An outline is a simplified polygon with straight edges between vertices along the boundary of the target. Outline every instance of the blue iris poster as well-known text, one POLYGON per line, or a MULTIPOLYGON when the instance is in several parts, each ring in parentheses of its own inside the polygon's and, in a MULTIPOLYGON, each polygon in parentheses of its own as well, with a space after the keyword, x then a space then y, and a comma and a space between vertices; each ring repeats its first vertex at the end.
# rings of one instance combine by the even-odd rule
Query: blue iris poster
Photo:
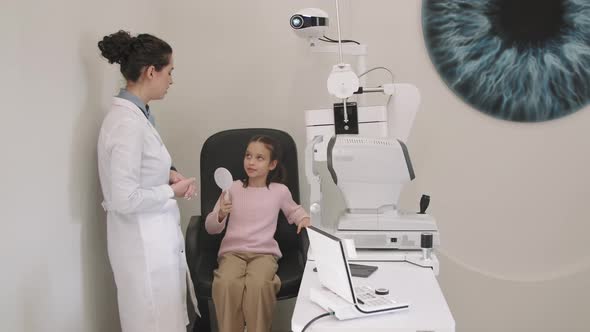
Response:
POLYGON ((449 88, 474 108, 489 115, 505 120, 523 122, 538 122, 564 117, 582 108, 590 101, 590 0, 424 0, 422 6, 422 25, 427 49, 434 66, 449 88))

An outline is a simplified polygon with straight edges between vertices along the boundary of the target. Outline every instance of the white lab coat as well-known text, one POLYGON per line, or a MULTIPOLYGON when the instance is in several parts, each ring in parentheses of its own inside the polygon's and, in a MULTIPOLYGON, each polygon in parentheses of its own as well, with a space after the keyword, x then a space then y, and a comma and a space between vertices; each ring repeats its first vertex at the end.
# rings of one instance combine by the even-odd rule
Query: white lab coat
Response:
POLYGON ((104 198, 103 206, 107 212, 107 231, 108 253, 116 284, 122 332, 185 332, 188 321, 186 299, 187 281, 193 305, 197 307, 184 252, 184 241, 180 226, 180 214, 169 180, 171 158, 158 133, 139 108, 130 101, 115 97, 110 110, 103 121, 98 142, 98 162, 100 179, 104 198))

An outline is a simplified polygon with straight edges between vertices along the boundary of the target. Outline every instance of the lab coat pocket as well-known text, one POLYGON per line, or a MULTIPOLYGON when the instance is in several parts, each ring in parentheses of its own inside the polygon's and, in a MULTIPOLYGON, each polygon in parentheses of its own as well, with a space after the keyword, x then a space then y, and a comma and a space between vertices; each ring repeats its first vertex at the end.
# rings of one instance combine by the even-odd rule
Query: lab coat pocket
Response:
POLYGON ((148 267, 151 271, 156 271, 165 268, 173 267, 178 265, 179 255, 182 245, 178 235, 179 212, 176 200, 170 199, 165 205, 161 212, 155 213, 147 213, 143 214, 140 224, 141 234, 145 248, 146 256, 148 267))

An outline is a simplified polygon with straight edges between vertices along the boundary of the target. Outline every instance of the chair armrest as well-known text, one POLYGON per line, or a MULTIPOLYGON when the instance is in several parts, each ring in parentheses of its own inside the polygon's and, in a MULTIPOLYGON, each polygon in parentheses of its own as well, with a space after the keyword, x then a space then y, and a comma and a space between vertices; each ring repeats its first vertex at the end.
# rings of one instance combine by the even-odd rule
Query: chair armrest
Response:
POLYGON ((193 267, 198 255, 198 241, 200 230, 200 223, 203 222, 203 217, 199 215, 190 217, 190 221, 186 231, 185 240, 185 246, 187 261, 192 274, 194 275, 193 267))
POLYGON ((307 231, 304 227, 298 236, 298 249, 300 252, 303 259, 302 266, 306 266, 305 265, 307 261, 307 254, 309 246, 309 240, 308 236, 307 231))

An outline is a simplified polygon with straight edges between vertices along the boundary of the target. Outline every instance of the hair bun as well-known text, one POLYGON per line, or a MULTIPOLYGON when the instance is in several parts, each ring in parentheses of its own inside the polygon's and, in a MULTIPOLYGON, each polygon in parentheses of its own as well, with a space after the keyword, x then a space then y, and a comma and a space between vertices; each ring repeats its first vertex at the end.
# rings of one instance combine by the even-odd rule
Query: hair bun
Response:
POLYGON ((100 49, 102 56, 108 60, 110 64, 115 63, 120 64, 128 59, 133 49, 132 45, 135 38, 130 36, 129 32, 121 30, 117 32, 107 36, 103 37, 102 41, 98 41, 98 48, 100 49))

